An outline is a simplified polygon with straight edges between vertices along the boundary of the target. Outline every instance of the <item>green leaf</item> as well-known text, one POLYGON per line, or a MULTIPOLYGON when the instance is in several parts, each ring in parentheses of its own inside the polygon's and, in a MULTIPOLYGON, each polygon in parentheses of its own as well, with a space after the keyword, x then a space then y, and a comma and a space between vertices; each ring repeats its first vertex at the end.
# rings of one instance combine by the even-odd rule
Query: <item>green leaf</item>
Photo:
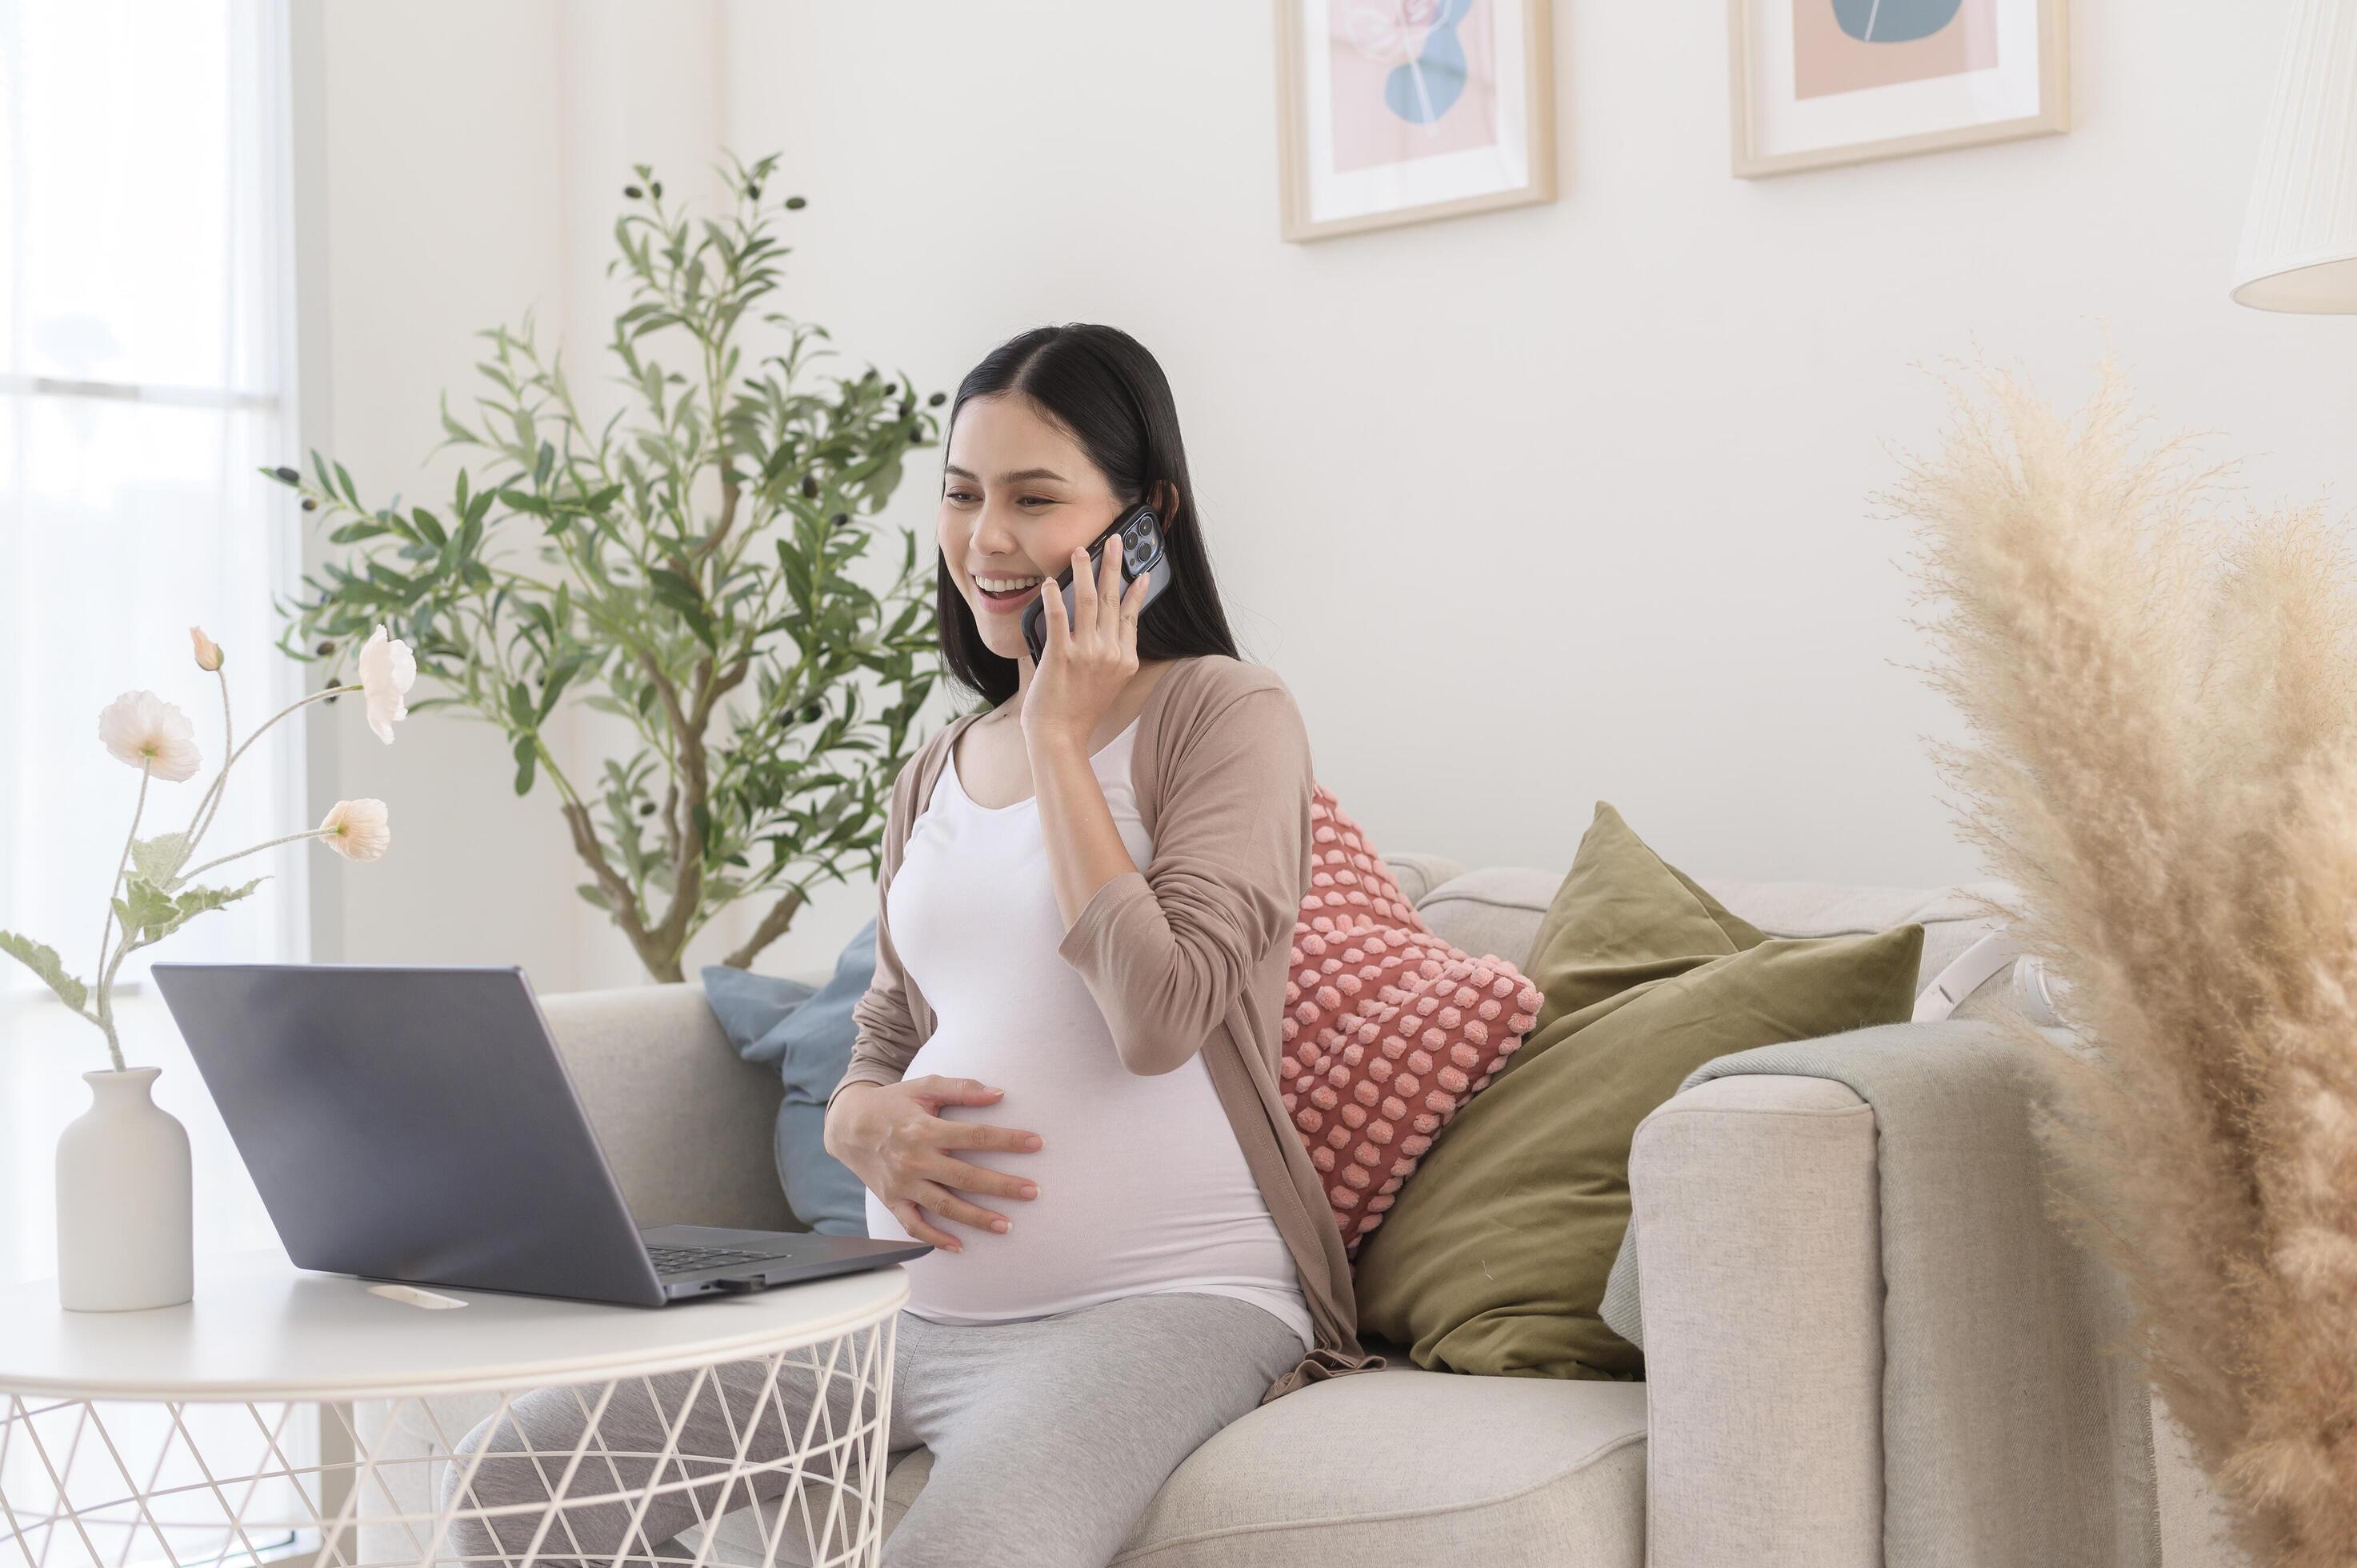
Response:
POLYGON ((508 706, 511 718, 519 728, 528 731, 534 725, 534 707, 529 688, 522 681, 511 683, 508 694, 508 706))
POLYGON ((586 657, 577 655, 559 662, 550 673, 540 698, 535 717, 535 723, 545 720, 553 711, 565 686, 587 662, 586 657))
POLYGON ((520 797, 529 794, 534 780, 537 758, 537 746, 535 736, 526 736, 518 739, 513 749, 513 755, 518 766, 513 790, 520 797))
POLYGON ((51 948, 9 931, 0 929, 0 951, 16 958, 39 978, 70 1008, 79 1013, 83 1009, 89 992, 85 983, 65 972, 59 954, 51 948))
POLYGON ((653 567, 649 570, 650 585, 656 597, 662 602, 683 608, 701 606, 703 595, 695 584, 680 573, 662 567, 653 567))
POLYGON ((584 901, 601 910, 611 913, 611 905, 602 889, 592 884, 585 884, 576 886, 576 893, 584 901))
POLYGON ((143 943, 155 940, 177 928, 174 897, 143 875, 134 875, 125 877, 124 887, 128 898, 116 900, 117 913, 143 943))
POLYGON ((168 890, 177 885, 177 873, 186 859, 188 845, 186 833, 171 832, 135 843, 133 848, 133 865, 137 875, 168 890))
POLYGON ((677 611, 688 622, 690 629, 707 649, 717 651, 716 636, 711 616, 704 605, 701 593, 688 578, 666 568, 653 567, 649 570, 650 585, 655 599, 677 611))
MULTIPOLYGON (((447 405, 447 392, 442 394, 440 413, 441 424, 451 443, 470 445, 480 445, 474 435, 450 414, 447 405)), ((463 493, 460 499, 463 505, 463 493)))
POLYGON ((257 877, 235 888, 196 886, 182 889, 174 900, 173 929, 196 915, 219 908, 249 897, 259 886, 263 878, 257 877))

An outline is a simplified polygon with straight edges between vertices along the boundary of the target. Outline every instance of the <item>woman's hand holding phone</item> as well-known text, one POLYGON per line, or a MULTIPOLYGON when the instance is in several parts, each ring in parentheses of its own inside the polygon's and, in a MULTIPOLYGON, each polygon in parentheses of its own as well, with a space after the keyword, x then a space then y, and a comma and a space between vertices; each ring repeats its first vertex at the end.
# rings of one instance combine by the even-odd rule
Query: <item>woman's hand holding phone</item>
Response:
POLYGON ((989 1105, 999 1100, 1004 1090, 969 1079, 927 1075, 889 1084, 860 1084, 839 1094, 824 1121, 826 1151, 847 1166, 887 1207, 912 1238, 952 1252, 963 1251, 963 1241, 926 1220, 925 1211, 985 1230, 1006 1231, 1010 1224, 1006 1216, 959 1196, 965 1191, 1029 1200, 1037 1196, 1037 1185, 1023 1177, 980 1167, 948 1152, 954 1149, 1035 1152, 1043 1144, 1038 1134, 1027 1131, 941 1117, 942 1105, 989 1105))
MULTIPOLYGON (((1068 625, 1062 594, 1053 577, 1042 582, 1040 607, 1046 628, 1046 649, 1033 672, 1021 714, 1027 748, 1036 748, 1043 742, 1065 741, 1085 749, 1095 727, 1137 671, 1136 633, 1138 618, 1147 596, 1149 579, 1142 574, 1122 586, 1122 537, 1117 532, 1106 538, 1101 557, 1092 564, 1085 548, 1072 551, 1073 605, 1068 625)), ((1017 658, 1029 663, 1028 645, 1017 658)))

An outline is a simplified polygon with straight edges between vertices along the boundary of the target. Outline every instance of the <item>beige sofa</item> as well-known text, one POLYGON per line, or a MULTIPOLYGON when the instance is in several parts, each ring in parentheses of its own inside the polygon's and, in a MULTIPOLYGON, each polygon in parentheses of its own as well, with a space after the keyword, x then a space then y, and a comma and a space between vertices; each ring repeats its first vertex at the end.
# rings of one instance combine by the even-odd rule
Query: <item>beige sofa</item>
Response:
MULTIPOLYGON (((1641 1236, 1648 1383, 1467 1377, 1395 1367, 1314 1386, 1248 1413, 1194 1453, 1165 1484, 1116 1562, 1171 1568, 1441 1563, 1569 1568, 1835 1568, 1942 1563, 2044 1568, 2007 1553, 2005 1520, 1969 1521, 1934 1543, 1886 1541, 1885 1499, 1909 1477, 1885 1476, 1878 1436, 1890 1400, 1962 1398, 1968 1391, 1884 1379, 1882 1322, 1910 1304, 1889 1298, 1881 1273, 1875 1115, 1854 1092, 1830 1079, 1761 1075, 1703 1083, 1656 1112, 1639 1131, 1631 1165, 1641 1236)), ((776 1186, 770 1144, 777 1080, 737 1058, 693 986, 660 986, 550 998, 547 1010, 580 1092, 640 1221, 791 1226, 776 1186)), ((1925 983, 1981 932, 1965 893, 1705 881, 1715 896, 1772 935, 1805 936, 1926 923, 1925 983)), ((1469 951, 1523 959, 1562 873, 1529 867, 1461 868, 1436 855, 1400 855, 1390 863, 1434 929, 1469 951)), ((2201 1498, 2163 1430, 2163 1520, 2172 1568, 2215 1562, 2201 1498)), ((888 1487, 887 1530, 925 1481, 931 1456, 920 1449, 894 1467, 888 1487)), ((752 1563, 739 1515, 720 1523, 716 1559, 752 1563)), ((2123 1443, 2122 1473, 2149 1475, 2149 1450, 2123 1443)), ((2150 1568, 2148 1543, 2124 1544, 2105 1561, 2150 1568)), ((2019 1333, 2068 1335, 2087 1326, 2022 1321, 2019 1333)), ((461 1431, 478 1413, 453 1401, 442 1429, 461 1431)), ((1996 982, 1972 1006, 1999 1005, 1996 982)))

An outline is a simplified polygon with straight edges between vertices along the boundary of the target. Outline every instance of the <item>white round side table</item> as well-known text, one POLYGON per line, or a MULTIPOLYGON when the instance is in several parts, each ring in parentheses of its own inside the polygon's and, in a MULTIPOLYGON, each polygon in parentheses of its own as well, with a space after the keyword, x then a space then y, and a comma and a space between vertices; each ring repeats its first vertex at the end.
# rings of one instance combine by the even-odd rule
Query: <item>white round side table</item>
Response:
MULTIPOLYGON (((899 1266, 651 1310, 473 1291, 422 1291, 300 1272, 262 1256, 200 1262, 194 1300, 179 1306, 107 1315, 63 1312, 52 1280, 0 1289, 0 1562, 13 1543, 27 1568, 149 1568, 194 1563, 246 1568, 280 1558, 328 1568, 466 1561, 449 1532, 458 1521, 497 1520, 502 1541, 526 1533, 530 1548, 476 1560, 514 1568, 551 1559, 648 1563, 634 1530, 628 1553, 586 1553, 565 1527, 571 1509, 626 1505, 634 1525, 657 1495, 685 1493, 702 1526, 696 1546, 662 1554, 682 1563, 716 1563, 715 1520, 757 1501, 760 1563, 873 1563, 880 1548, 895 1325, 909 1287, 899 1266), (585 1423, 574 1444, 451 1455, 477 1415, 503 1415, 522 1394, 554 1385, 574 1388, 585 1423), (694 1444, 685 1413, 726 1363, 749 1363, 759 1400, 727 1442, 694 1444), (484 1460, 529 1455, 557 1502, 521 1506, 478 1503, 466 1485, 484 1460), (662 1419, 659 1448, 643 1430, 601 1434, 599 1417, 619 1388, 652 1398, 662 1419), (786 1453, 752 1452, 753 1422, 768 1415, 792 1437, 786 1453), (791 1412, 779 1380, 791 1370, 790 1385, 818 1392, 791 1412), (458 1472, 449 1507, 440 1501, 446 1467, 458 1472), (607 1460, 635 1460, 636 1486, 607 1460)), ((704 1408, 735 1411, 744 1380, 704 1408)))

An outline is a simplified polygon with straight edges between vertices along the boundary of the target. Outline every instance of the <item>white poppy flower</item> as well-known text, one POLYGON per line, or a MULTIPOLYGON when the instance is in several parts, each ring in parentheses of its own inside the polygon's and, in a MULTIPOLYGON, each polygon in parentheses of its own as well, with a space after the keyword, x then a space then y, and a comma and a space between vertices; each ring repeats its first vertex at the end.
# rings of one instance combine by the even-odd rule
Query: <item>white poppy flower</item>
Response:
POLYGON ((389 638, 386 627, 381 623, 362 648, 357 661, 371 729, 387 745, 393 740, 392 724, 407 716, 404 696, 415 681, 416 668, 412 650, 404 640, 389 638))
POLYGON ((181 710, 148 691, 124 693, 100 714, 99 736, 111 754, 130 767, 149 768, 155 778, 184 782, 198 771, 201 760, 190 721, 181 710))
POLYGON ((383 800, 370 798, 338 801, 322 821, 323 843, 347 859, 358 862, 376 861, 385 855, 390 844, 389 811, 383 800))

